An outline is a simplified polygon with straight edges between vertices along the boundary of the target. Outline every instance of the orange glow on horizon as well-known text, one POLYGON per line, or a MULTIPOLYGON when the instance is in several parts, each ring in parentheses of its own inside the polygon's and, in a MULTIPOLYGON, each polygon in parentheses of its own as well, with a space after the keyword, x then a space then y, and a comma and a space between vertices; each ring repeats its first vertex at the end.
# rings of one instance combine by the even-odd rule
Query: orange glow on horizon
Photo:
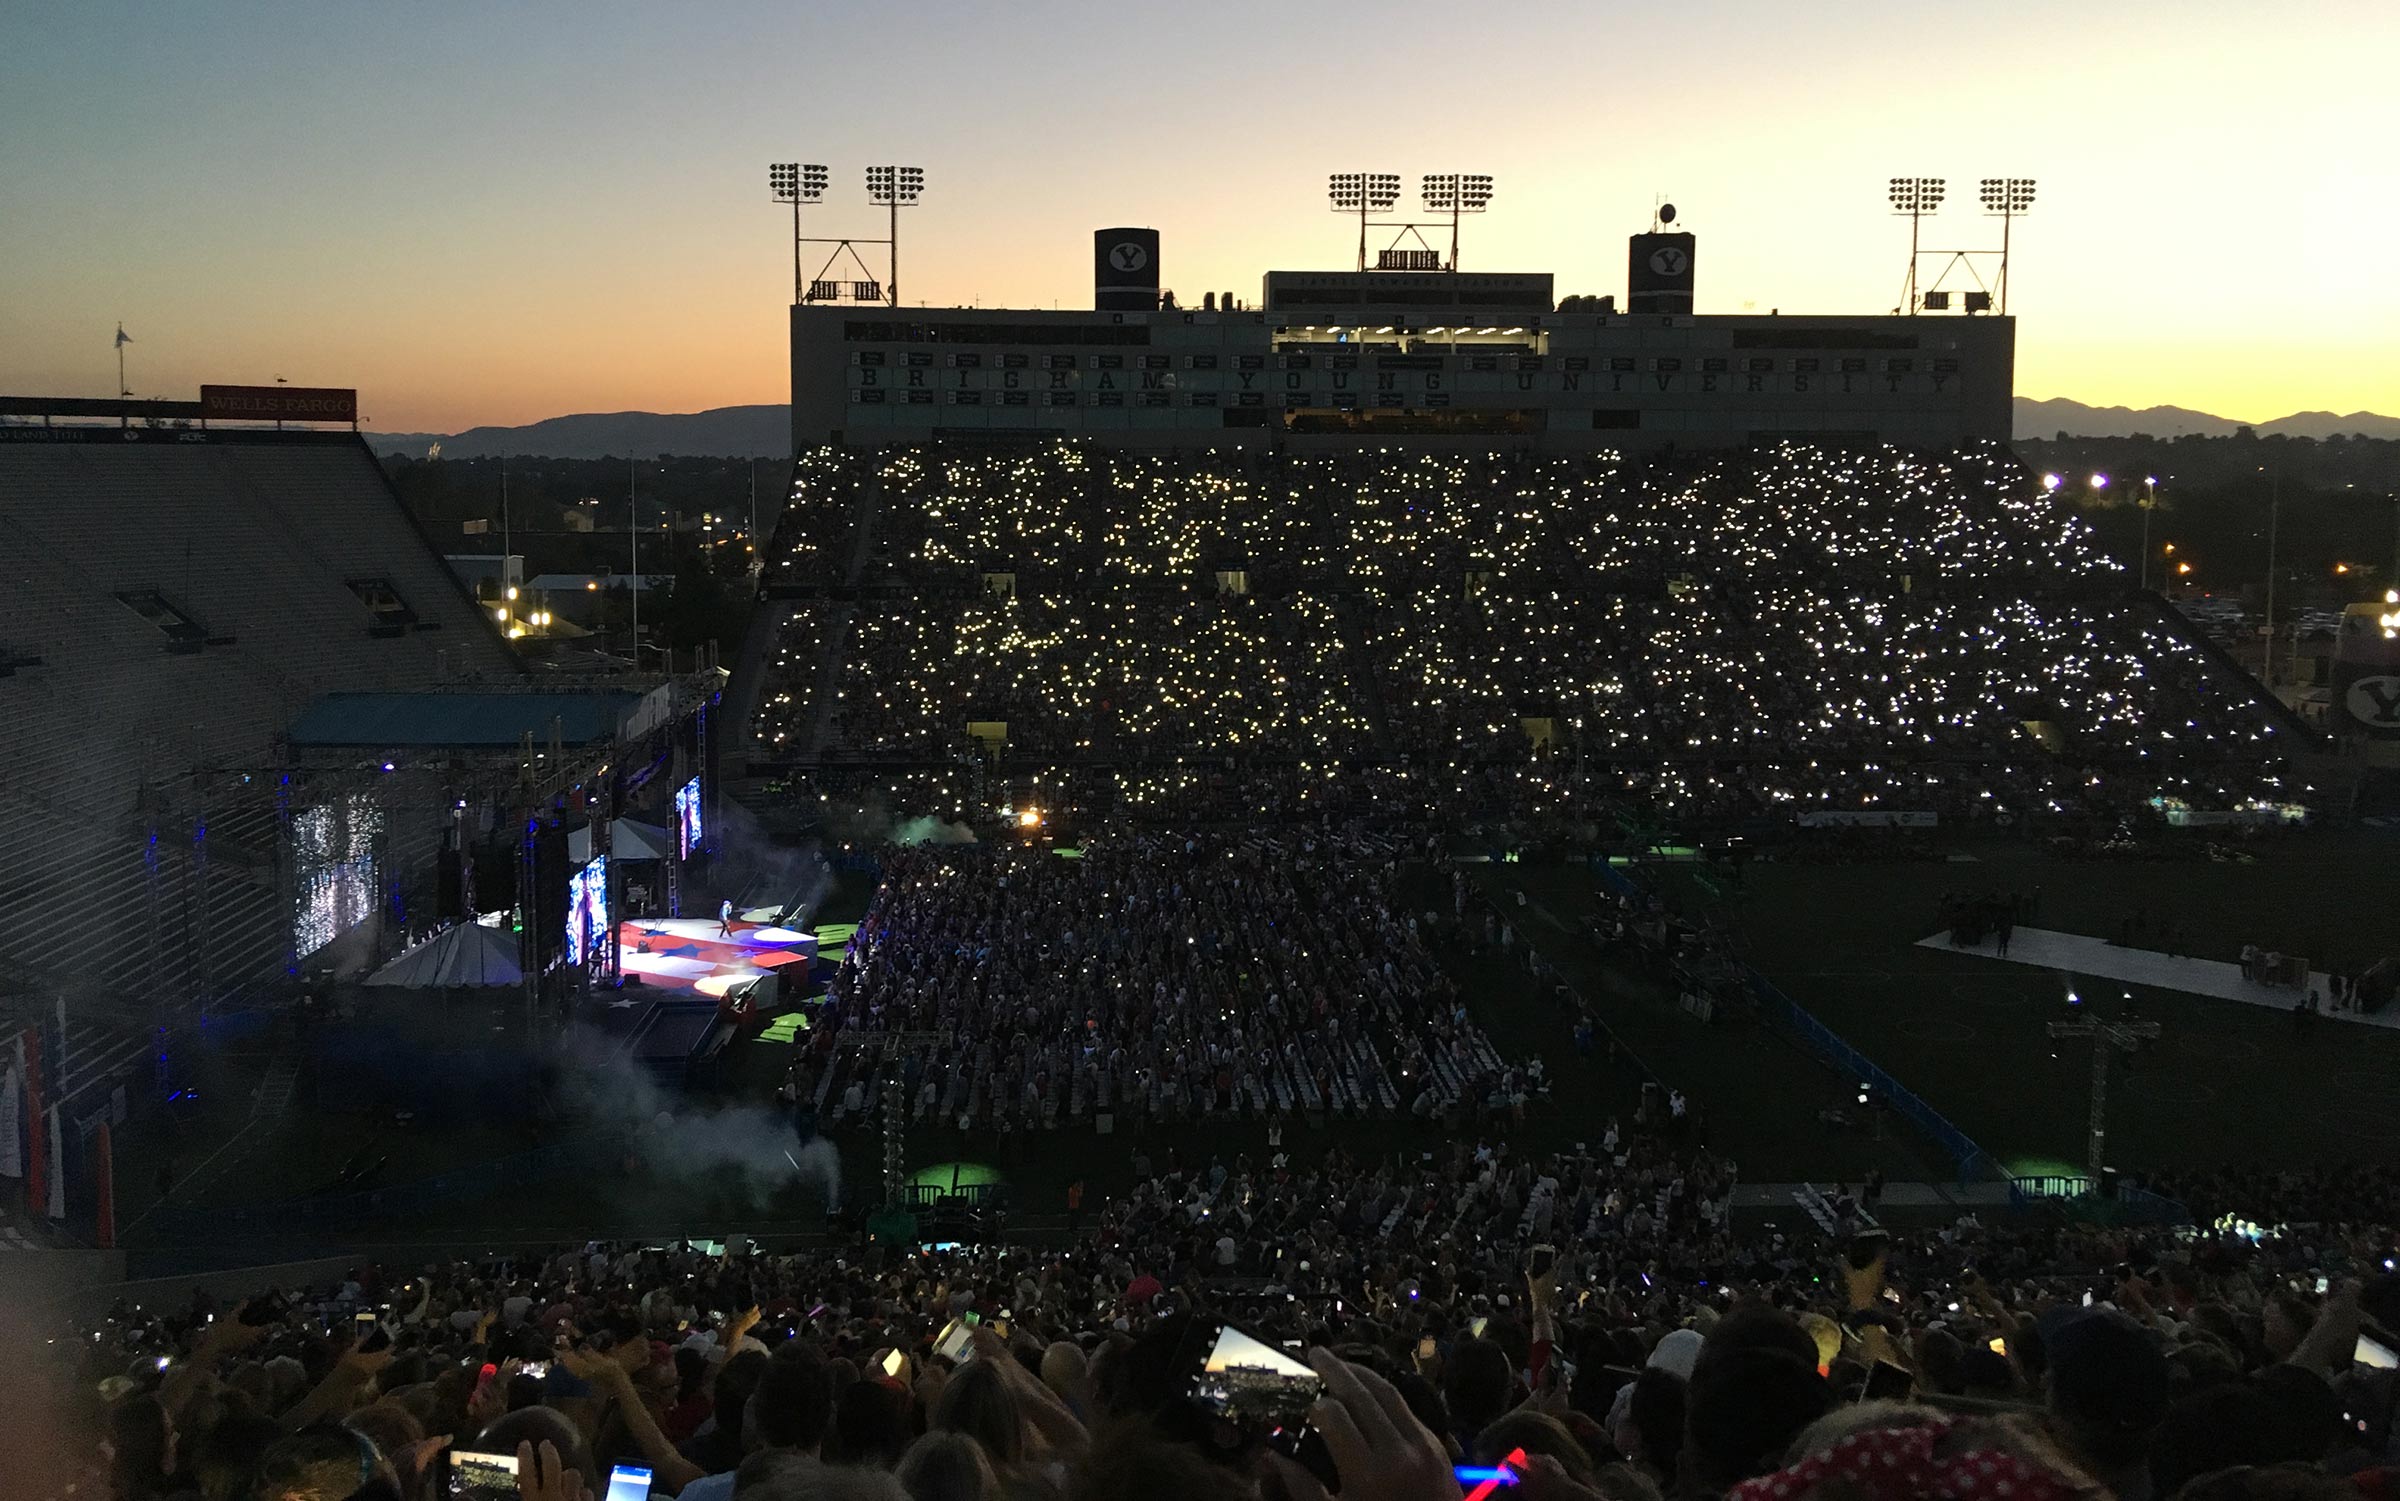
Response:
POLYGON ((870 161, 922 164, 926 199, 901 217, 900 289, 910 305, 1089 306, 1093 228, 1156 226, 1166 282, 1191 306, 1208 290, 1255 299, 1264 270, 1348 266, 1356 237, 1323 201, 1328 170, 1395 170, 1410 209, 1421 172, 1491 172, 1496 195, 1462 230, 1463 270, 1552 270, 1559 294, 1624 294, 1625 241, 1665 195, 1696 234, 1702 312, 1881 313, 1899 301, 1908 229, 1885 211, 1884 182, 1900 171, 1949 177, 1949 202, 1925 225, 1928 246, 1998 244, 1975 202, 1979 176, 2032 176, 2040 196, 2013 232, 2018 393, 2138 407, 2165 403, 2256 422, 2303 410, 2400 412, 2400 285, 2377 272, 2400 237, 2400 95, 2382 74, 2400 50, 2400 6, 2339 0, 2263 14, 2219 0, 2134 0, 2107 8, 2034 0, 1983 19, 1967 47, 1941 17, 1864 5, 1801 13, 1746 0, 1705 0, 1659 13, 1610 7, 1489 9, 1490 54, 1536 58, 1516 71, 1462 58, 1455 10, 1392 0, 1364 33, 1342 12, 1277 12, 1271 28, 1145 9, 1070 41, 1013 10, 929 1, 901 41, 882 6, 729 0, 699 24, 675 11, 463 10, 437 26, 406 8, 325 14, 208 9, 175 28, 126 28, 103 10, 60 6, 18 20, 0 57, 0 127, 9 143, 0 249, 16 294, 0 313, 0 376, 28 393, 112 393, 119 320, 135 392, 189 397, 203 380, 356 386, 372 430, 443 433, 583 411, 683 411, 786 400, 791 213, 768 200, 766 163, 796 158, 832 167, 826 202, 802 213, 807 234, 883 234, 859 176, 870 161), (905 84, 841 56, 857 46, 905 55, 905 84))

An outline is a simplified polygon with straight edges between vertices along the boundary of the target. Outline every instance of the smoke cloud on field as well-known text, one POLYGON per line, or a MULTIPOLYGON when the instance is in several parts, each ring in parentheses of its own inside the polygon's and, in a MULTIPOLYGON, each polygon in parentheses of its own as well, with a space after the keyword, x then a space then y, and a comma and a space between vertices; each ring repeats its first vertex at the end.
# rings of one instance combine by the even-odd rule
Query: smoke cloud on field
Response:
POLYGON ((904 820, 893 826, 888 837, 890 842, 904 846, 924 844, 945 845, 976 843, 976 835, 966 824, 957 822, 947 822, 926 816, 904 820))
POLYGON ((695 1109, 662 1088, 646 1069, 617 1051, 617 1040, 592 1028, 576 1027, 565 1037, 561 1092, 569 1108, 602 1129, 626 1132, 644 1172, 669 1180, 687 1182, 731 1172, 752 1209, 765 1211, 778 1194, 797 1185, 812 1184, 822 1189, 829 1211, 841 1203, 841 1175, 838 1152, 821 1136, 801 1145, 785 1112, 752 1103, 695 1109))
POLYGON ((727 879, 725 888, 745 910, 773 910, 779 925, 806 927, 833 884, 833 874, 815 842, 794 846, 776 841, 747 809, 728 798, 714 838, 718 868, 727 879))

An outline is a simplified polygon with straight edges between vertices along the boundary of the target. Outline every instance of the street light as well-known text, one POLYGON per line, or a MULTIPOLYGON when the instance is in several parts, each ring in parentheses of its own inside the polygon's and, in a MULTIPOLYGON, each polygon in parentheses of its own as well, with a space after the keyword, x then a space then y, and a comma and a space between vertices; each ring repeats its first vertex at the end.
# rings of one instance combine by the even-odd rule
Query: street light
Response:
POLYGON ((802 270, 800 246, 800 209, 803 204, 813 204, 821 201, 829 181, 828 169, 822 164, 780 162, 769 164, 770 189, 775 202, 790 204, 793 212, 794 304, 801 301, 802 270))
POLYGON ((2003 240, 1999 273, 2000 312, 2004 317, 2007 312, 2008 270, 2010 235, 2014 217, 2029 210, 2034 200, 2036 184, 2031 178, 1983 178, 1979 185, 1979 197, 1985 212, 2003 218, 2003 240))
POLYGON ((1456 272, 1459 260, 1459 218, 1462 214, 1486 212, 1494 191, 1494 178, 1488 174, 1463 173, 1425 174, 1421 179, 1421 196, 1425 209, 1436 213, 1447 212, 1451 217, 1452 237, 1450 270, 1456 272))
POLYGON ((2150 558, 2149 542, 2151 513, 2157 508, 2156 488, 2157 480, 2155 476, 2144 476, 2145 495, 2138 503, 2142 511, 2142 560, 2140 572, 2140 587, 2147 590, 2147 577, 2150 558))
POLYGON ((1366 265, 1366 230, 1370 213, 1389 211, 1397 201, 1400 189, 1400 176, 1395 173, 1353 171, 1332 173, 1328 177, 1328 195, 1332 211, 1345 214, 1355 213, 1359 219, 1358 269, 1363 272, 1366 265))
POLYGON ((925 185, 925 173, 920 167, 884 165, 866 168, 866 182, 871 202, 887 207, 890 216, 889 273, 887 284, 887 303, 897 307, 897 215, 900 208, 914 206, 920 201, 925 185))
POLYGON ((1919 253, 1919 222, 1923 216, 1934 213, 1946 197, 1946 179, 1930 177, 1893 177, 1888 180, 1888 196, 1893 213, 1909 217, 1911 221, 1911 250, 1909 268, 1904 291, 1904 301, 1907 311, 1912 315, 1918 311, 1917 268, 1919 253))

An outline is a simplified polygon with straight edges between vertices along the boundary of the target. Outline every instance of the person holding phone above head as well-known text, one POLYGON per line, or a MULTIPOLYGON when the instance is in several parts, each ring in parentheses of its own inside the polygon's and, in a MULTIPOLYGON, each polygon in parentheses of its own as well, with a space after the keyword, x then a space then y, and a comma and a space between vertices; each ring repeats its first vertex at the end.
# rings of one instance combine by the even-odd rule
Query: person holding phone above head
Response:
MULTIPOLYGON (((1324 1382, 1323 1392, 1307 1411, 1308 1424, 1322 1438, 1339 1480, 1339 1495, 1389 1501, 1456 1501, 1463 1491, 1442 1442, 1411 1412, 1398 1390, 1382 1377, 1321 1347, 1308 1351, 1306 1362, 1324 1382)), ((1276 1452, 1264 1457, 1292 1501, 1325 1501, 1328 1488, 1302 1465, 1276 1452)))

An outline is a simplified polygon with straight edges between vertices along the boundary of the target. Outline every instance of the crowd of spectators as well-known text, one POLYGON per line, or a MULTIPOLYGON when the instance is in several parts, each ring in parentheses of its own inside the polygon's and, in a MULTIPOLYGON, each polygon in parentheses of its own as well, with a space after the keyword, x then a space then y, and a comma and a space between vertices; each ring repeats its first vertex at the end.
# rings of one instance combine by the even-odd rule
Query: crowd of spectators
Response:
POLYGON ((1057 771, 1096 766, 1120 782, 1208 762, 1273 803, 1287 784, 1363 783, 1313 795, 1386 812, 1397 772, 1442 798, 1444 782, 1530 771, 1516 791, 1565 809, 1627 794, 1714 819, 1879 808, 2010 819, 2132 810, 2159 796, 2206 809, 2298 800, 2283 763, 2289 733, 2244 676, 2157 602, 2134 594, 2079 520, 1996 448, 1933 457, 1788 445, 1647 462, 1523 455, 1120 455, 1070 446, 997 454, 938 448, 809 463, 783 538, 794 545, 785 577, 842 575, 844 599, 793 606, 755 714, 758 743, 797 760, 899 767, 955 761, 971 752, 970 725, 1005 725, 1004 761, 1057 771))
MULTIPOLYGON (((580 1501, 622 1463, 651 1471, 650 1496, 716 1501, 1280 1498, 1445 1501, 1474 1488, 1453 1466, 1504 1466, 1527 1501, 1833 1497, 2373 1498, 2391 1494, 2395 1371, 2383 1366, 2400 1310, 2391 1229, 2380 1221, 2133 1229, 2046 1220, 1893 1232, 1860 1218, 1826 1229, 1732 1214, 1734 1166, 1675 1139, 1614 1126, 1576 1152, 1527 1158, 1501 1139, 1461 1140, 1414 1160, 1319 1156, 1136 1164, 1130 1187, 1077 1232, 986 1246, 853 1242, 809 1248, 596 1244, 464 1262, 356 1267, 339 1284, 114 1310, 49 1331, 56 1397, 11 1412, 18 1436, 99 1456, 72 1491, 136 1501, 429 1501, 479 1453, 517 1456, 522 1497, 580 1501), (1198 1359, 1219 1318, 1310 1368, 1324 1389, 1304 1415, 1324 1447, 1273 1445, 1260 1423, 1222 1420, 1196 1399, 1198 1359)), ((2388 1207, 2373 1185, 2283 1180, 2278 1204, 2301 1209, 2308 1189, 2388 1207)))
POLYGON ((1186 1119, 1516 1112, 1539 1087, 1538 1065, 1510 1067, 1469 1019, 1458 987, 1433 959, 1425 926, 1442 915, 1411 910, 1400 897, 1394 844, 1365 834, 1291 837, 1141 834, 1096 842, 1066 855, 1042 845, 928 845, 886 853, 879 887, 809 1031, 816 1112, 831 1125, 864 1113, 879 1119, 893 1089, 909 1119, 1008 1132, 1086 1123, 1104 1115, 1127 1126, 1186 1119))

